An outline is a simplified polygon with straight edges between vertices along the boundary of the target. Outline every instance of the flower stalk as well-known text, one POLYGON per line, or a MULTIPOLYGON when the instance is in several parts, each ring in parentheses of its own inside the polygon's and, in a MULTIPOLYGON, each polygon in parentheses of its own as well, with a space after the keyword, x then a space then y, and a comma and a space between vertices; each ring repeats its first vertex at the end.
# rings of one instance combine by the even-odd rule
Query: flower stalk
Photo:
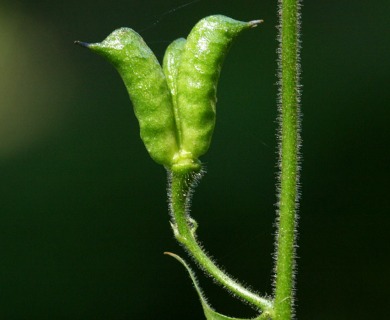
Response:
POLYGON ((183 246, 193 258, 196 263, 208 274, 221 285, 236 296, 246 301, 258 309, 265 311, 269 311, 272 307, 272 302, 265 298, 259 296, 249 290, 233 279, 219 268, 207 255, 196 240, 196 222, 189 216, 189 203, 191 199, 192 191, 193 186, 197 183, 201 175, 200 171, 189 170, 182 168, 183 169, 168 172, 170 184, 169 189, 170 209, 173 220, 171 224, 175 237, 183 246))

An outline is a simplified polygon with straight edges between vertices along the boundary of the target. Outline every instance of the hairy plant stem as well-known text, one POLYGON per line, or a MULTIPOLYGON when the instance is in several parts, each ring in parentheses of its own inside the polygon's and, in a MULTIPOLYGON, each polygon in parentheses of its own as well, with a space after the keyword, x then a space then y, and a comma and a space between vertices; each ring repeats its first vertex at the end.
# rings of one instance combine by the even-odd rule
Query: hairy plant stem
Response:
POLYGON ((226 289, 238 297, 248 302, 254 306, 260 309, 264 312, 272 309, 272 301, 261 297, 250 291, 234 280, 228 275, 216 266, 216 265, 208 256, 197 242, 195 233, 196 227, 196 223, 189 215, 188 209, 193 187, 198 175, 200 176, 200 172, 181 168, 180 170, 174 170, 169 172, 169 176, 170 186, 169 191, 171 212, 173 220, 172 226, 176 239, 181 243, 203 270, 226 289))
POLYGON ((299 49, 300 7, 299 0, 279 0, 279 43, 279 86, 280 136, 280 188, 278 208, 278 222, 276 262, 276 270, 274 309, 274 320, 290 320, 293 316, 293 301, 295 254, 295 234, 299 176, 300 113, 299 106, 299 49))

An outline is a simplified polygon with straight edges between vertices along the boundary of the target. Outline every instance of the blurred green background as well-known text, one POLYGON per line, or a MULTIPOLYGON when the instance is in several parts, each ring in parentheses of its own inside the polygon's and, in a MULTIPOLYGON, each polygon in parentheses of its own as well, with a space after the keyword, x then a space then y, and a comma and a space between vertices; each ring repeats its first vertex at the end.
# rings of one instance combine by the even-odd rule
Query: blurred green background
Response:
MULTIPOLYGON (((220 13, 242 20, 265 19, 263 25, 240 36, 227 57, 219 83, 217 125, 211 149, 203 159, 208 172, 197 189, 193 203, 193 215, 199 223, 199 237, 209 252, 233 275, 262 293, 272 292, 276 160, 276 58, 276 1, 195 1, 189 4, 184 0, 91 1, 3 0, 0 5, 0 191, 0 319, 81 319, 203 319, 202 311, 189 279, 181 265, 161 253, 167 250, 186 256, 173 238, 168 221, 165 170, 151 161, 138 136, 138 127, 125 89, 113 67, 96 55, 73 45, 74 40, 98 42, 117 27, 129 26, 140 33, 161 61, 166 47, 174 39, 187 35, 193 25, 204 16, 220 13)), ((389 1, 305 1, 303 9, 303 150, 302 194, 299 223, 297 291, 297 319, 385 319, 388 313, 390 277, 389 272, 390 209, 389 204, 389 102, 390 40, 389 1)), ((218 311, 234 316, 254 316, 255 312, 230 296, 197 271, 202 286, 218 311)))

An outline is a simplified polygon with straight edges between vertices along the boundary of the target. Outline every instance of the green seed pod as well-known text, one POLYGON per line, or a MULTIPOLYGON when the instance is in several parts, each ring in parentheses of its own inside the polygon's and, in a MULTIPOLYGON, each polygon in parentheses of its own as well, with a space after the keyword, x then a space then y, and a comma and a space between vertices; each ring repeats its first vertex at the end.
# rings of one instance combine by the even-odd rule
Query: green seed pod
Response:
POLYGON ((180 126, 179 113, 177 107, 177 79, 179 67, 181 61, 181 57, 183 52, 186 41, 184 38, 179 38, 171 43, 167 48, 164 56, 163 63, 163 71, 166 77, 167 83, 171 93, 174 112, 178 134, 179 145, 180 144, 181 138, 181 130, 180 126))
POLYGON ((176 104, 175 100, 177 95, 177 79, 179 66, 181 61, 181 57, 183 52, 186 41, 187 40, 183 38, 179 38, 171 43, 167 48, 164 56, 163 63, 163 71, 166 77, 167 82, 172 96, 173 103, 176 104))
POLYGON ((216 110, 216 90, 222 64, 225 56, 233 40, 241 31, 255 26, 261 22, 259 20, 248 22, 242 22, 220 15, 216 15, 207 17, 198 22, 192 30, 187 39, 181 58, 179 69, 177 84, 177 105, 179 112, 179 118, 181 130, 181 150, 192 154, 192 157, 195 159, 207 152, 210 144, 215 124, 216 110))
MULTIPOLYGON (((180 123, 180 116, 177 104, 177 86, 178 72, 181 61, 182 55, 186 41, 184 38, 179 38, 171 43, 166 50, 163 61, 163 71, 166 77, 171 94, 176 124, 178 141, 180 147, 182 133, 180 123)), ((190 170, 197 171, 201 169, 200 161, 196 158, 194 158, 192 154, 180 148, 180 152, 176 154, 173 160, 172 169, 177 172, 182 170, 185 172, 190 169, 190 170)))
POLYGON ((78 42, 80 44, 103 56, 111 62, 118 71, 124 82, 134 107, 134 111, 140 126, 140 134, 148 152, 155 161, 168 167, 172 166, 172 161, 179 148, 176 133, 175 121, 171 96, 165 76, 159 63, 155 56, 143 40, 140 35, 133 30, 128 28, 121 28, 110 34, 103 42, 99 43, 89 44, 78 42))

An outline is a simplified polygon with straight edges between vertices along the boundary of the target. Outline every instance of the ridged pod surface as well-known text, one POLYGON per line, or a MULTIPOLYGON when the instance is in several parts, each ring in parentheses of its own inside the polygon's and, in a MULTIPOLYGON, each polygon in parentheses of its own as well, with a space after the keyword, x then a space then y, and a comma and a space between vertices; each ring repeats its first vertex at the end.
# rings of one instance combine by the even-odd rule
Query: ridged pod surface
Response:
POLYGON ((179 145, 181 140, 181 131, 180 124, 179 113, 177 105, 177 81, 179 68, 186 41, 184 38, 179 38, 171 43, 167 48, 164 56, 163 63, 163 71, 166 77, 167 83, 171 93, 172 100, 178 135, 179 145))
POLYGON ((111 62, 118 71, 124 82, 134 107, 134 111, 140 126, 140 135, 150 155, 156 162, 164 165, 170 167, 173 159, 179 148, 176 135, 176 131, 172 100, 165 76, 158 61, 153 53, 143 40, 140 35, 130 28, 121 28, 113 32, 101 43, 88 44, 80 43, 95 52, 103 56, 111 62))
POLYGON ((220 15, 213 15, 200 20, 191 31, 186 41, 179 68, 177 83, 177 107, 179 111, 179 119, 181 131, 181 149, 191 154, 196 159, 207 152, 210 144, 215 124, 216 112, 216 90, 222 64, 228 50, 232 42, 239 33, 244 30, 257 25, 260 21, 246 22, 242 22, 220 15))

